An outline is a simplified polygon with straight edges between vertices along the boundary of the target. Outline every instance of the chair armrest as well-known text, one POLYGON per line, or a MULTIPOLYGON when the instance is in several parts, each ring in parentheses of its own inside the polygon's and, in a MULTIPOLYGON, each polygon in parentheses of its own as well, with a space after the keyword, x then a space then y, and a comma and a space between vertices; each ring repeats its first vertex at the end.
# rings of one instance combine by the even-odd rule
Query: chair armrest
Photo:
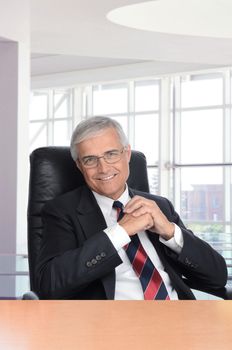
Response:
POLYGON ((228 287, 228 286, 220 288, 212 289, 214 288, 207 288, 196 286, 194 282, 193 282, 188 279, 184 279, 184 282, 192 289, 194 289, 205 293, 210 294, 223 299, 226 300, 232 300, 232 287, 228 287))
POLYGON ((228 287, 222 287, 224 288, 214 289, 198 289, 201 291, 215 296, 221 298, 225 300, 229 300, 232 299, 232 290, 230 290, 230 292, 228 287))
POLYGON ((227 300, 232 300, 232 287, 226 287, 225 290, 226 288, 225 295, 227 297, 223 298, 227 300))
POLYGON ((232 287, 227 286, 222 288, 216 289, 202 289, 200 290, 209 294, 214 295, 225 300, 232 300, 232 287))
POLYGON ((23 293, 22 300, 39 300, 39 297, 32 291, 30 291, 28 292, 24 294, 23 293))

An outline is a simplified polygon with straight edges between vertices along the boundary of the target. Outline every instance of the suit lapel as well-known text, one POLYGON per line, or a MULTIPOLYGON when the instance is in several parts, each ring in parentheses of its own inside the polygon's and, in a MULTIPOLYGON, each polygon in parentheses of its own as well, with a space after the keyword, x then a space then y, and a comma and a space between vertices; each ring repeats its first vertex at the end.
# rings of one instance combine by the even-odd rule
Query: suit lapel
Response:
POLYGON ((129 195, 131 198, 135 196, 136 192, 135 194, 135 191, 130 188, 128 188, 129 194, 129 195))
POLYGON ((87 187, 83 187, 80 195, 80 199, 77 206, 77 214, 84 233, 87 239, 93 235, 93 233, 103 230, 107 227, 105 220, 100 208, 97 203, 95 198, 92 192, 87 187))
MULTIPOLYGON (((104 217, 98 204, 91 190, 87 187, 83 187, 82 192, 80 196, 80 200, 77 206, 77 213, 79 220, 80 224, 87 239, 97 232, 104 230, 107 226, 104 217)), ((115 271, 113 270, 112 272, 105 276, 101 278, 105 291, 107 299, 114 300, 115 288, 115 271)))

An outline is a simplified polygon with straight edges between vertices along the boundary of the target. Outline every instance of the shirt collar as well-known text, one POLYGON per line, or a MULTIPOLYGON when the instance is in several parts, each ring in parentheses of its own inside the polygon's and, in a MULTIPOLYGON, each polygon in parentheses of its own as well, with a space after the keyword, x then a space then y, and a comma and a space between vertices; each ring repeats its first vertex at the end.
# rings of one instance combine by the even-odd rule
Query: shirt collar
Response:
POLYGON ((123 205, 124 207, 130 199, 128 187, 126 184, 126 188, 125 190, 122 194, 117 200, 121 202, 123 205))
MULTIPOLYGON (((111 215, 109 214, 111 213, 114 200, 108 197, 101 195, 100 194, 93 191, 92 191, 95 198, 103 213, 107 215, 111 215)), ((129 192, 127 184, 126 185, 125 191, 122 194, 117 200, 119 201, 125 206, 130 199, 129 192)))

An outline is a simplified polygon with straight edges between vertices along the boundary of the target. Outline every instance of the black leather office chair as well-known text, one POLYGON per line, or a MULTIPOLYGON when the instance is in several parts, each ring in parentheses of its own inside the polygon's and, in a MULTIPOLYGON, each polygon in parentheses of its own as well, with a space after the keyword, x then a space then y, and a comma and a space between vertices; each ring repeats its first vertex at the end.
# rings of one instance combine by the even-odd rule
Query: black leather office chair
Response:
MULTIPOLYGON (((84 179, 71 157, 69 147, 45 147, 34 150, 30 157, 30 178, 29 191, 28 214, 28 248, 29 270, 31 291, 35 291, 35 268, 42 237, 42 229, 41 210, 46 201, 50 200, 59 195, 74 189, 84 184, 84 179)), ((136 151, 132 151, 132 155, 130 163, 130 175, 128 181, 129 186, 138 190, 149 192, 149 188, 147 172, 146 157, 140 152, 136 151)), ((23 299, 31 299, 38 298, 32 292, 24 294, 23 299)), ((213 293, 223 298, 227 298, 225 289, 221 291, 217 291, 213 293)))
MULTIPOLYGON (((30 157, 30 178, 29 191, 28 214, 28 247, 29 269, 31 290, 33 291, 35 286, 35 267, 40 247, 42 232, 41 210, 46 201, 50 200, 61 194, 72 190, 84 184, 84 179, 81 173, 76 166, 70 154, 70 151, 68 147, 45 147, 34 150, 30 157)), ((149 190, 148 179, 146 167, 146 160, 144 155, 140 152, 136 151, 132 151, 132 155, 130 163, 130 175, 128 181, 129 186, 139 190, 148 192, 149 190)))

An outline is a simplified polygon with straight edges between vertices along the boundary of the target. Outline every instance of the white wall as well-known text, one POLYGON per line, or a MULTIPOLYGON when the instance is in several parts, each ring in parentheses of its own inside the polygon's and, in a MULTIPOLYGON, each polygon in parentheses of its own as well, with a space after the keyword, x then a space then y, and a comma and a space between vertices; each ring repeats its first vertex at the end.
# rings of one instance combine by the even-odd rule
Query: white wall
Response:
POLYGON ((21 1, 13 0, 0 0, 0 37, 14 41, 25 42, 29 43, 29 35, 30 17, 29 19, 30 13, 30 0, 19 0, 21 1))
POLYGON ((0 120, 1 124, 0 131, 0 161, 1 163, 0 174, 0 237, 1 241, 0 248, 1 253, 14 251, 14 243, 16 235, 16 205, 17 183, 17 116, 17 102, 18 98, 17 77, 17 54, 18 50, 17 43, 3 42, 0 45, 0 102, 0 120))
POLYGON ((10 0, 6 1, 0 0, 0 253, 16 253, 16 238, 17 234, 24 235, 26 241, 26 219, 28 176, 28 156, 27 152, 28 142, 28 125, 29 87, 30 68, 29 64, 30 50, 30 17, 29 0, 19 0, 21 1, 10 0))

